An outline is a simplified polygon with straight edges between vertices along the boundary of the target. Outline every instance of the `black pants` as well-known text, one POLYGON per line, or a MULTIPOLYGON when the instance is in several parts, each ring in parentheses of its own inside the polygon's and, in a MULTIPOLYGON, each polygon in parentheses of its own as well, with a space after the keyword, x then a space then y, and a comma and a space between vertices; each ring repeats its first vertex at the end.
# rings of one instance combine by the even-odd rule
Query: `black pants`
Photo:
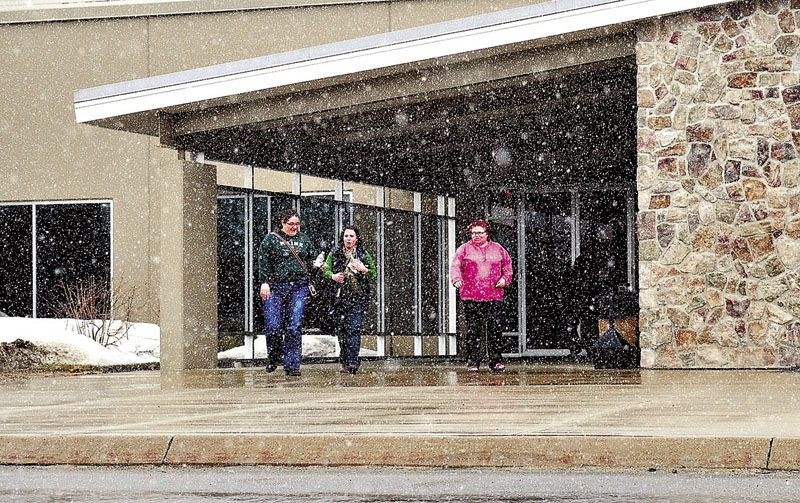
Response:
POLYGON ((465 300, 463 301, 467 330, 465 341, 465 346, 468 365, 478 365, 484 356, 481 350, 481 343, 485 333, 489 367, 493 367, 502 360, 501 350, 502 334, 499 321, 502 301, 481 301, 483 302, 465 300))

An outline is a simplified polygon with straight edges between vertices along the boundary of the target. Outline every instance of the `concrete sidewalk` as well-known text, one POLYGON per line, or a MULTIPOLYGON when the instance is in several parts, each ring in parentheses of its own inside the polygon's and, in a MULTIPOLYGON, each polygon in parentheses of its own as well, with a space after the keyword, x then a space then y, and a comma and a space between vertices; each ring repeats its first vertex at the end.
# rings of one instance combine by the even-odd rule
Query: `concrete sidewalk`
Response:
POLYGON ((765 370, 737 371, 597 370, 584 366, 510 364, 505 374, 468 374, 462 366, 401 361, 366 362, 358 375, 341 374, 334 364, 304 365, 301 378, 286 378, 281 371, 269 375, 261 368, 224 369, 173 374, 154 372, 60 376, 7 377, 0 380, 0 464, 211 464, 350 465, 575 469, 595 467, 606 469, 727 469, 800 470, 800 372, 765 370))

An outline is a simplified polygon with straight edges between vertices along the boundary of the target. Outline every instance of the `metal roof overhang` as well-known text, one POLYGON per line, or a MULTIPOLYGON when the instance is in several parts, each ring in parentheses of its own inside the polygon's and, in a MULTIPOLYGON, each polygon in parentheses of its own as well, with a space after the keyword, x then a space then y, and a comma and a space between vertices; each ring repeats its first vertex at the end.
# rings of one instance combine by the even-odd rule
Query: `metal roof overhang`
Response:
POLYGON ((349 83, 480 58, 499 53, 513 53, 539 46, 563 44, 565 40, 585 38, 575 35, 596 36, 636 21, 727 3, 734 0, 554 0, 545 3, 415 28, 240 61, 75 91, 74 102, 77 122, 157 136, 166 137, 250 122, 241 111, 242 104, 349 83), (174 117, 191 115, 215 107, 233 109, 235 118, 212 125, 176 124, 174 117))

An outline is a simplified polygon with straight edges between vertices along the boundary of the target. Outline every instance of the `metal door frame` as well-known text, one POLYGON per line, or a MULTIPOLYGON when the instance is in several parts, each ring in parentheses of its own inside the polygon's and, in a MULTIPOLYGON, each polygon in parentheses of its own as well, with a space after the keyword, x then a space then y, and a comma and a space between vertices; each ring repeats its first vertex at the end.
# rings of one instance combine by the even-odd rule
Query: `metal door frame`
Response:
MULTIPOLYGON (((503 355, 510 357, 543 356, 566 356, 570 354, 568 349, 544 349, 527 347, 527 291, 526 279, 527 265, 525 261, 526 240, 524 212, 528 194, 561 192, 570 194, 570 218, 572 222, 570 237, 571 241, 571 261, 573 265, 580 252, 580 243, 581 213, 580 194, 588 192, 624 192, 626 199, 626 238, 628 287, 634 291, 639 289, 636 280, 636 258, 636 190, 629 185, 623 184, 613 184, 600 187, 589 185, 577 185, 566 188, 562 186, 520 187, 488 187, 488 191, 511 190, 515 199, 513 204, 514 212, 512 217, 516 223, 517 241, 516 260, 514 266, 514 274, 517 287, 517 301, 518 331, 503 332, 503 336, 518 336, 518 352, 503 355)), ((488 199, 485 205, 485 214, 487 222, 500 219, 491 217, 488 199)))

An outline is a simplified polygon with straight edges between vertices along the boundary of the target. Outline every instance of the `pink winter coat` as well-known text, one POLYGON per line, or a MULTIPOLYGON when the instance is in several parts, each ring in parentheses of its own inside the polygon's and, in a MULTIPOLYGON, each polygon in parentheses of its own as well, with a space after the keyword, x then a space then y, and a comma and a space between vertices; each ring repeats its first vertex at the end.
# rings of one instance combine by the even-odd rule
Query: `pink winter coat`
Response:
POLYGON ((453 284, 459 281, 464 282, 459 292, 462 300, 486 301, 503 300, 503 288, 495 288, 496 283, 503 277, 508 286, 512 279, 512 268, 510 256, 502 246, 492 241, 482 248, 477 246, 470 241, 462 245, 457 249, 450 268, 450 279, 453 284))

